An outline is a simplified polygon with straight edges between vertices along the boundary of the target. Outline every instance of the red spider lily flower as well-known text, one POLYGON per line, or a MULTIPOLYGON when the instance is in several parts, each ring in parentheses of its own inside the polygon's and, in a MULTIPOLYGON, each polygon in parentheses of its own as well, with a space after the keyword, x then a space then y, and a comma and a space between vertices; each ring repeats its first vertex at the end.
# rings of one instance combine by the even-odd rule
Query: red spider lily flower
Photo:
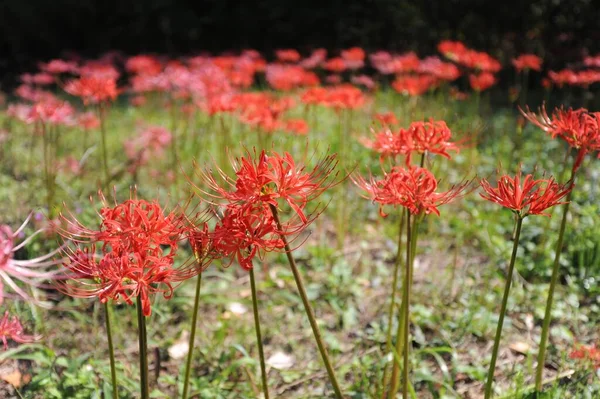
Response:
POLYGON ((522 178, 522 173, 520 169, 514 178, 505 174, 499 178, 497 183, 497 187, 493 187, 486 179, 482 179, 480 183, 485 193, 480 193, 481 197, 489 201, 496 203, 509 209, 516 213, 522 218, 531 215, 537 215, 550 216, 545 210, 553 206, 565 203, 560 201, 572 190, 572 184, 560 185, 552 178, 546 179, 534 179, 533 175, 529 174, 522 178))
POLYGON ((343 109, 356 109, 361 107, 365 104, 366 100, 365 96, 361 90, 351 85, 347 85, 347 84, 334 87, 329 89, 324 105, 332 108, 337 112, 343 109))
POLYGON ((426 75, 401 75, 396 78, 392 84, 392 88, 399 93, 410 96, 420 96, 438 85, 438 79, 432 76, 426 75))
POLYGON ((453 187, 449 191, 441 193, 436 192, 438 183, 433 174, 425 168, 417 167, 404 168, 400 167, 395 167, 381 179, 377 180, 372 177, 368 181, 361 177, 353 178, 354 183, 369 194, 365 197, 380 204, 380 213, 383 217, 387 216, 383 211, 383 205, 404 206, 411 214, 418 215, 433 213, 440 216, 438 207, 451 201, 460 196, 470 183, 469 181, 453 187))
POLYGON ((573 171, 576 171, 580 166, 586 154, 600 150, 600 113, 590 113, 585 109, 581 108, 576 110, 570 109, 556 108, 550 117, 543 106, 538 115, 530 111, 521 111, 525 118, 546 132, 550 134, 552 138, 558 137, 562 139, 572 148, 578 150, 578 155, 574 163, 573 171))
POLYGON ((341 51, 341 58, 345 61, 345 66, 349 69, 361 69, 364 65, 364 60, 366 55, 364 50, 358 47, 354 47, 349 49, 341 51))
POLYGON ((524 70, 531 70, 540 71, 542 67, 542 59, 534 54, 523 54, 512 60, 512 63, 518 73, 522 72, 524 70))
POLYGON ((351 82, 356 85, 364 86, 365 88, 369 90, 373 90, 376 88, 376 84, 374 80, 370 77, 366 75, 361 75, 357 76, 352 76, 351 78, 351 82))
POLYGON ((31 83, 41 86, 50 85, 54 83, 55 83, 55 78, 52 74, 41 72, 43 73, 39 73, 32 75, 31 79, 31 83))
POLYGON ((342 80, 343 80, 341 75, 337 74, 331 74, 327 76, 326 75, 325 82, 326 83, 330 85, 337 85, 341 84, 342 80))
POLYGON ((85 130, 90 130, 98 128, 100 125, 100 121, 98 117, 92 112, 81 113, 77 118, 76 117, 78 126, 84 129, 85 130))
POLYGON ((70 272, 71 278, 57 285, 60 290, 71 296, 84 298, 97 297, 103 302, 122 299, 130 305, 137 296, 141 300, 145 317, 151 314, 151 294, 162 293, 165 298, 170 298, 173 292, 173 285, 197 275, 201 270, 206 259, 196 259, 196 262, 187 262, 178 267, 174 267, 174 260, 180 240, 187 236, 190 228, 183 214, 179 215, 174 212, 166 213, 156 201, 150 202, 133 198, 111 207, 101 195, 104 205, 98 213, 101 218, 100 228, 94 230, 85 227, 70 214, 61 217, 72 231, 60 230, 61 235, 75 244, 75 248, 67 247, 63 252, 67 260, 63 264, 64 268, 70 272), (96 252, 96 244, 101 244, 100 253, 96 252))
POLYGON ((111 77, 98 76, 92 75, 93 76, 84 77, 68 82, 63 89, 68 93, 82 98, 84 104, 94 104, 103 103, 115 100, 119 93, 115 79, 111 77))
POLYGON ((307 71, 298 66, 292 65, 286 65, 274 64, 272 65, 268 65, 265 72, 267 81, 271 87, 278 90, 287 91, 304 86, 313 86, 318 85, 319 81, 318 77, 313 72, 307 71))
POLYGON ((28 84, 23 84, 16 88, 14 92, 19 98, 33 102, 39 102, 48 100, 52 100, 57 99, 51 92, 39 89, 33 87, 28 84))
POLYGON ((469 82, 472 89, 478 92, 484 91, 490 88, 496 84, 496 78, 492 73, 484 72, 476 75, 474 74, 469 74, 469 82))
POLYGON ((303 60, 298 64, 305 69, 313 69, 317 67, 323 63, 326 59, 327 55, 327 50, 323 49, 318 49, 313 51, 311 55, 303 60))
POLYGON ((412 122, 408 129, 400 131, 399 139, 405 149, 404 151, 407 155, 407 164, 410 164, 412 153, 420 153, 418 154, 429 153, 438 154, 450 159, 449 151, 458 151, 459 147, 454 143, 450 142, 452 132, 445 121, 436 121, 431 118, 428 122, 422 121, 412 122))
POLYGON ((328 94, 328 89, 321 87, 315 87, 307 89, 301 96, 302 103, 309 105, 313 104, 313 105, 326 103, 327 98, 328 94))
POLYGON ((469 50, 463 43, 459 41, 443 40, 438 44, 437 48, 439 52, 449 59, 456 61, 464 54, 469 50))
POLYGON ((57 75, 65 73, 78 73, 78 68, 77 63, 72 61, 67 61, 59 59, 55 59, 39 66, 41 70, 50 74, 57 75))
POLYGON ((346 70, 347 68, 347 64, 345 60, 343 58, 339 57, 335 57, 328 60, 323 64, 323 68, 328 71, 338 74, 346 70))
POLYGON ((42 287, 44 281, 59 279, 62 277, 60 271, 54 269, 55 266, 61 263, 61 260, 52 260, 60 250, 55 250, 45 255, 26 260, 21 260, 15 259, 15 253, 30 243, 43 229, 38 230, 18 244, 16 242, 22 235, 26 226, 31 218, 31 214, 25 221, 14 233, 8 225, 0 225, 0 305, 2 302, 3 298, 8 296, 5 291, 4 286, 5 284, 19 297, 26 301, 41 304, 17 283, 20 282, 30 287, 37 288, 42 287))
POLYGON ((76 113, 74 109, 68 102, 59 100, 55 98, 48 98, 50 99, 39 101, 30 108, 30 111, 25 120, 26 123, 30 124, 37 123, 55 125, 63 125, 70 126, 74 124, 73 115, 76 113))
POLYGON ((11 318, 8 311, 6 311, 3 317, 0 321, 0 336, 4 346, 4 350, 8 350, 8 338, 16 342, 21 344, 26 343, 32 343, 40 339, 42 337, 35 335, 27 335, 24 333, 24 329, 17 316, 14 316, 11 318))
POLYGON ((419 73, 433 76, 441 80, 450 82, 456 80, 461 76, 461 72, 456 65, 452 63, 444 62, 438 57, 428 57, 420 61, 415 69, 419 73))
POLYGON ((324 157, 312 170, 308 170, 306 166, 297 164, 289 153, 279 154, 273 151, 268 153, 264 150, 259 154, 250 154, 237 160, 233 165, 236 172, 236 180, 227 176, 220 170, 218 174, 223 178, 224 188, 212 174, 200 171, 201 177, 213 193, 204 193, 213 199, 220 199, 238 205, 250 206, 262 202, 278 207, 280 199, 285 201, 303 223, 307 223, 308 219, 303 210, 307 204, 333 185, 338 173, 333 173, 337 163, 334 155, 324 157))
POLYGON ((116 81, 119 77, 120 73, 112 63, 103 61, 88 61, 78 69, 81 77, 94 77, 99 79, 114 80, 116 81))
POLYGON ((284 244, 280 236, 281 232, 277 229, 275 221, 267 203, 256 203, 249 206, 242 206, 231 204, 227 206, 223 217, 214 229, 212 241, 215 251, 225 257, 229 257, 232 262, 235 258, 243 269, 249 270, 253 267, 252 262, 256 256, 262 257, 264 253, 284 248, 284 244))
POLYGON ((301 57, 297 50, 293 49, 280 49, 275 52, 277 58, 280 62, 284 62, 295 63, 299 61, 301 57))
POLYGON ((136 55, 128 58, 125 64, 125 68, 128 72, 136 74, 147 75, 154 76, 159 74, 162 70, 162 65, 160 61, 156 58, 152 56, 148 55, 136 55))
POLYGON ((374 139, 362 138, 359 140, 365 147, 371 149, 376 152, 381 154, 381 159, 390 156, 395 158, 397 156, 406 154, 406 147, 404 146, 399 138, 399 134, 394 132, 386 126, 382 130, 377 132, 373 129, 370 131, 375 135, 374 139))
POLYGON ((594 369, 600 369, 600 351, 595 345, 587 346, 582 345, 575 349, 569 354, 569 358, 583 361, 588 363, 592 365, 594 369))
POLYGON ((283 122, 283 129, 287 131, 291 132, 297 135, 304 135, 308 134, 309 128, 307 122, 303 119, 288 119, 283 122))
POLYGON ((149 126, 143 129, 138 136, 128 141, 124 142, 125 153, 130 162, 129 172, 133 173, 139 168, 150 163, 150 161, 162 158, 166 149, 172 141, 172 133, 165 128, 160 126, 149 126))
POLYGON ((389 111, 390 112, 380 113, 375 113, 374 118, 379 121, 382 125, 386 126, 389 125, 395 125, 399 124, 397 118, 393 112, 389 111))
POLYGON ((594 67, 599 68, 600 66, 600 54, 598 54, 594 56, 586 56, 583 61, 585 66, 590 67, 594 67))

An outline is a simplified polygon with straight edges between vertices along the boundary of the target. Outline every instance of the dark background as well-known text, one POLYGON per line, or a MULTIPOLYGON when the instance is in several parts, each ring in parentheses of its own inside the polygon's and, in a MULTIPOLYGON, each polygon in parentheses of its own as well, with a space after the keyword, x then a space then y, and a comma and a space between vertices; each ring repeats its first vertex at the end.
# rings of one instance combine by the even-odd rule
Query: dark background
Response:
POLYGON ((445 1, 401 0, 272 0, 250 1, 215 0, 186 1, 168 0, 0 0, 0 75, 6 87, 17 73, 35 69, 36 61, 66 56, 70 50, 86 57, 94 57, 108 50, 119 50, 127 54, 148 52, 168 54, 174 56, 207 50, 213 52, 253 48, 270 57, 274 48, 293 47, 305 52, 320 46, 332 50, 358 45, 368 50, 386 49, 402 51, 415 50, 422 56, 435 53, 435 47, 440 39, 458 39, 475 48, 488 51, 505 62, 518 52, 532 52, 543 56, 548 67, 560 68, 571 62, 580 60, 583 55, 600 53, 600 0, 557 0, 523 1, 449 0, 445 1))

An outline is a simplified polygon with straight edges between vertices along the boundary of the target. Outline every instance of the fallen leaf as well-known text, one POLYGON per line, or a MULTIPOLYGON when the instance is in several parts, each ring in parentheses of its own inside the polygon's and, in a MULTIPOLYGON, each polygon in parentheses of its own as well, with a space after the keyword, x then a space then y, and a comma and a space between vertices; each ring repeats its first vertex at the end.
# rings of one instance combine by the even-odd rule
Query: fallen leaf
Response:
POLYGON ((15 369, 15 370, 9 373, 1 375, 0 378, 13 386, 17 388, 20 387, 21 383, 21 372, 17 369, 15 369))

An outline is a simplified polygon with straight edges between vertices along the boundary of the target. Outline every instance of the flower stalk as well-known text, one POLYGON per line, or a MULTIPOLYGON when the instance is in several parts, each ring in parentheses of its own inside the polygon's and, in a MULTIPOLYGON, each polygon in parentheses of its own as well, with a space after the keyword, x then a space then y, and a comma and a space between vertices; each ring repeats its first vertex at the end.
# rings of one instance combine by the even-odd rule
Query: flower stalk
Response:
POLYGON ((106 327, 108 344, 111 373, 112 393, 113 399, 118 399, 118 386, 117 381, 115 361, 114 348, 113 344, 111 323, 110 316, 110 312, 108 302, 104 302, 105 319, 105 323, 106 327))
POLYGON ((261 378, 264 398, 269 399, 269 395, 266 369, 264 351, 262 340, 262 336, 261 332, 259 315, 258 310, 258 302, 255 278, 254 273, 254 267, 249 270, 250 277, 251 289, 252 294, 253 310, 255 326, 255 330, 257 339, 257 344, 259 353, 259 357, 261 372, 261 378))
POLYGON ((502 330, 504 320, 507 306, 508 298, 510 290, 516 258, 523 219, 521 215, 517 213, 517 216, 513 248, 507 275, 498 324, 497 326, 490 364, 485 389, 485 399, 488 399, 492 397, 492 389, 495 369, 498 353, 502 330))
MULTIPOLYGON (((339 399, 343 398, 343 396, 332 365, 321 335, 313 310, 309 302, 305 287, 298 269, 286 236, 282 234, 281 238, 284 243, 285 252, 291 269, 308 318, 320 353, 325 366, 336 397, 339 399)), ((282 231, 282 226, 278 214, 277 208, 271 204, 269 204, 274 219, 279 230, 282 231)))
POLYGON ((188 352, 186 362, 182 399, 188 399, 189 384, 189 380, 191 372, 194 345, 196 332, 199 307, 199 301, 201 289, 202 277, 202 273, 199 273, 197 279, 195 292, 195 296, 193 312, 192 319, 191 330, 189 339, 188 352))
POLYGON ((140 374, 140 393, 142 399, 149 399, 148 359, 147 352, 147 345, 146 318, 143 312, 143 303, 139 295, 136 302, 137 306, 138 327, 140 374))

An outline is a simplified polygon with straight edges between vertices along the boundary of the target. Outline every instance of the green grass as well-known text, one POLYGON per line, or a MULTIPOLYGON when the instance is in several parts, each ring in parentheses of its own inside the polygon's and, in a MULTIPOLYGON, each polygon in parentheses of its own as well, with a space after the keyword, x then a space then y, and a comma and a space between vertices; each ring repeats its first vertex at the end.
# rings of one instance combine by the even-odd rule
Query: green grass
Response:
MULTIPOLYGON (((508 260, 513 221, 509 212, 480 199, 476 190, 457 203, 441 208, 441 218, 430 217, 422 224, 416 262, 412 323, 413 355, 412 379, 418 398, 477 398, 482 395, 508 260)), ((397 220, 394 211, 386 220, 379 217, 377 206, 362 198, 349 180, 323 196, 329 207, 311 227, 311 234, 296 255, 345 394, 353 398, 375 398, 384 363, 386 311, 396 246, 397 220), (344 204, 346 216, 339 225, 340 204, 344 204), (337 237, 343 232, 343 247, 336 249, 337 237)), ((497 169, 512 173, 521 165, 526 172, 536 167, 560 178, 565 147, 530 125, 518 134, 516 109, 489 107, 483 97, 479 113, 471 100, 460 104, 439 94, 409 101, 389 91, 380 91, 364 109, 337 115, 332 110, 320 109, 308 119, 312 129, 307 137, 295 137, 279 131, 270 138, 276 151, 289 151, 299 158, 308 144, 308 153, 342 152, 344 172, 381 174, 378 156, 365 149, 356 139, 370 134, 372 112, 395 111, 403 126, 423 118, 445 119, 464 149, 451 160, 430 156, 427 165, 442 181, 442 189, 465 178, 493 177, 497 169), (339 148, 338 124, 341 119, 348 140, 346 148, 339 148)), ((548 357, 546 398, 599 398, 600 382, 593 370, 567 356, 576 343, 598 343, 600 251, 597 229, 600 217, 597 199, 600 170, 595 157, 587 156, 575 196, 555 304, 548 357)), ((45 336, 38 344, 25 345, 0 354, 6 365, 18 360, 22 373, 32 379, 18 390, 24 398, 102 398, 110 392, 110 374, 101 304, 58 296, 51 311, 5 300, 5 305, 18 313, 27 329, 45 336)), ((254 398, 261 387, 248 275, 235 264, 226 269, 215 262, 204 275, 191 390, 198 398, 254 398), (231 312, 231 304, 243 304, 246 312, 231 312)), ((524 398, 531 394, 537 350, 560 212, 554 218, 530 218, 525 221, 497 368, 496 387, 498 396, 524 398)), ((266 358, 280 352, 293 357, 288 369, 267 368, 269 383, 273 397, 322 399, 331 390, 290 271, 282 254, 270 254, 256 266, 266 358)), ((138 122, 173 126, 169 114, 157 100, 140 110, 118 103, 109 111, 108 132, 111 171, 120 176, 114 181, 118 198, 127 198, 131 184, 137 184, 139 197, 173 201, 186 197, 187 181, 179 171, 177 184, 169 182, 165 172, 173 169, 169 151, 141 170, 135 182, 128 173, 119 174, 126 161, 122 140, 135 136, 138 122)), ((11 141, 3 144, 0 179, 0 221, 16 227, 30 211, 42 209, 45 199, 39 138, 31 151, 31 127, 4 120, 11 141)), ((185 340, 189 330, 195 280, 182 283, 171 300, 156 298, 148 325, 152 397, 171 398, 181 392, 185 358, 172 359, 168 349, 185 340)), ((94 215, 88 201, 102 175, 98 132, 91 132, 84 149, 81 130, 62 130, 59 160, 70 154, 78 159, 89 153, 81 177, 60 171, 57 177, 57 205, 64 202, 70 210, 82 209, 81 220, 92 222, 94 215)), ((202 165, 223 159, 220 123, 199 113, 187 121, 177 118, 180 167, 193 183, 193 159, 202 165)), ((135 309, 129 305, 114 306, 115 343, 122 398, 136 398, 138 375, 135 309)), ((242 126, 233 116, 224 119, 231 154, 236 156, 260 143, 256 133, 242 126)), ((56 240, 40 238, 21 255, 30 257, 56 246, 56 240)), ((303 109, 298 106, 287 115, 301 118, 303 109)))

